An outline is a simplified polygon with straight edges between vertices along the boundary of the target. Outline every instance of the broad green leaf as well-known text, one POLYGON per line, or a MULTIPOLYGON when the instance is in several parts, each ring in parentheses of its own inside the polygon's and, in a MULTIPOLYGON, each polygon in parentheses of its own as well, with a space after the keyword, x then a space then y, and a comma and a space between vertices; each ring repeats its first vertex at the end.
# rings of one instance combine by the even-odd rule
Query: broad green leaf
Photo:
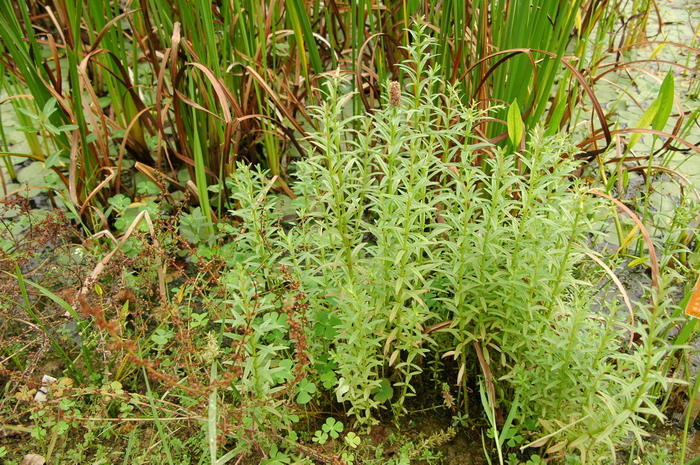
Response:
POLYGON ((508 110, 507 119, 507 126, 509 138, 514 147, 518 146, 522 140, 523 136, 523 125, 521 113, 517 101, 515 99, 508 110))
POLYGON ((57 102, 55 97, 51 97, 45 104, 42 112, 45 117, 47 117, 51 115, 55 110, 56 112, 56 104, 57 102))
POLYGON ((47 169, 57 165, 59 161, 59 156, 62 154, 63 150, 59 150, 54 152, 45 160, 44 165, 47 169))
POLYGON ((18 106, 17 111, 27 116, 33 120, 36 121, 40 118, 35 114, 29 110, 18 106))
POLYGON ((44 125, 45 129, 54 135, 58 135, 61 132, 58 127, 48 122, 47 121, 44 125))
POLYGON ((652 128, 658 131, 663 131, 673 108, 674 98, 674 80, 672 72, 669 71, 663 81, 657 98, 660 102, 660 106, 657 113, 652 122, 652 128))
MULTIPOLYGON (((661 102, 659 98, 655 99, 642 116, 639 121, 635 127, 641 129, 648 128, 656 116, 658 112, 661 105, 661 102)), ((638 132, 636 132, 630 137, 630 141, 628 146, 628 150, 631 150, 637 143, 643 134, 638 132)))
MULTIPOLYGON (((636 127, 642 129, 650 126, 655 130, 662 131, 666 124, 670 115, 673 106, 674 88, 674 82, 672 73, 669 70, 662 84, 659 94, 642 116, 636 127)), ((634 133, 630 138, 628 150, 632 149, 643 135, 642 133, 634 133)))
POLYGON ((567 105, 560 103, 554 111, 547 127, 545 135, 548 136, 553 136, 558 132, 561 121, 565 112, 567 108, 567 105))

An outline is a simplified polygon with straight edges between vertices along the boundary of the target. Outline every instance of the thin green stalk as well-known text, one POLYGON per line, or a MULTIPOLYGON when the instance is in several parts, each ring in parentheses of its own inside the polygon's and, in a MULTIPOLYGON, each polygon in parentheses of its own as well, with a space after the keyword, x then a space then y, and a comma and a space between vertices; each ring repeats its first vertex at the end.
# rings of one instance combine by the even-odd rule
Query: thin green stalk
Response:
POLYGON ((146 371, 145 367, 142 367, 142 372, 147 391, 147 396, 151 408, 152 418, 156 426, 167 460, 170 465, 174 465, 169 443, 169 436, 166 432, 164 427, 160 419, 157 408, 154 401, 155 396, 151 389, 147 371, 146 371))
MULTIPOLYGON (((205 170, 205 164, 202 146, 200 140, 199 129, 197 123, 197 116, 194 115, 193 120, 194 124, 193 129, 193 140, 192 147, 194 158, 195 168, 195 176, 200 206, 203 215, 209 222, 206 226, 206 232, 210 238, 214 233, 213 218, 213 214, 210 203, 208 189, 207 176, 205 170)), ((198 110, 192 109, 193 114, 198 110)))
MULTIPOLYGON (((213 388, 209 396, 208 409, 207 437, 210 456, 210 463, 213 465, 217 465, 217 404, 218 400, 217 395, 217 389, 213 388)), ((212 386, 217 379, 217 362, 213 361, 211 367, 210 382, 212 386)))

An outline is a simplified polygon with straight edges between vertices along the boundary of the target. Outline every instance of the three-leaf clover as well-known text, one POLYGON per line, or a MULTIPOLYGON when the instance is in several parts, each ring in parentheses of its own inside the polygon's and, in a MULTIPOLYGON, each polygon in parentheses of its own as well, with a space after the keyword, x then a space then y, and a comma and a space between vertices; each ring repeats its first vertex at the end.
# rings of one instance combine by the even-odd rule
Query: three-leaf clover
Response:
POLYGON ((312 441, 322 445, 326 443, 328 439, 328 434, 319 430, 316 430, 314 436, 312 439, 312 441))
POLYGON ((359 436, 353 432, 349 432, 345 437, 344 439, 346 444, 353 449, 358 447, 361 442, 361 440, 359 436))
POLYGON ((312 399, 311 395, 317 391, 316 385, 306 379, 302 379, 299 383, 296 388, 297 396, 297 402, 300 404, 306 404, 312 399))
POLYGON ((328 417, 324 425, 322 425, 322 429, 327 433, 334 439, 338 438, 340 433, 343 431, 344 427, 342 423, 337 421, 332 417, 328 417))
POLYGON ((154 334, 152 334, 151 338, 154 342, 160 346, 167 344, 168 342, 174 335, 172 332, 161 328, 158 328, 154 334))

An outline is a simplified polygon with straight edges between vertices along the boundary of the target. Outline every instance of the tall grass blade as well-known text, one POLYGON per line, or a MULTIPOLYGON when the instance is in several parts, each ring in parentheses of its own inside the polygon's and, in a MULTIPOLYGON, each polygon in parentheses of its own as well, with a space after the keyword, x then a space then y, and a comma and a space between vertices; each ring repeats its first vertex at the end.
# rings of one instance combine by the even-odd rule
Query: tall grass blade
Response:
POLYGON ((15 265, 15 276, 18 282, 24 305, 24 309, 34 322, 51 341, 51 345, 57 354, 63 361, 72 377, 81 384, 85 382, 82 371, 76 367, 73 361, 63 348, 61 344, 34 311, 26 289, 25 281, 22 273, 18 265, 15 265))

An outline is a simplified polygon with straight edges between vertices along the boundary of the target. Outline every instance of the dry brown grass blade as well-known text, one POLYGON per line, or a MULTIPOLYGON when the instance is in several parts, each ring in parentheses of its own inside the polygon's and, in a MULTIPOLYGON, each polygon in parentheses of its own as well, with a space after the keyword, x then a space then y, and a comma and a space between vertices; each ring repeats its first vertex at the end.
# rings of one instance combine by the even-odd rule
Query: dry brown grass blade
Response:
MULTIPOLYGON (((157 116, 156 124, 158 139, 156 157, 156 166, 160 167, 163 166, 163 145, 165 140, 167 140, 166 129, 166 121, 168 110, 172 103, 171 99, 164 107, 163 102, 163 96, 166 95, 166 88, 165 73, 168 68, 167 64, 170 59, 171 49, 167 49, 164 54, 158 71, 156 83, 155 96, 155 111, 157 116)), ((174 167, 168 157, 169 168, 174 171, 174 167)), ((172 91, 167 94, 172 94, 172 91)))
MULTIPOLYGON (((670 134, 678 135, 683 125, 684 117, 684 111, 680 99, 674 96, 674 102, 678 111, 678 117, 670 134)), ((621 93, 625 94, 642 112, 646 109, 635 97, 635 96, 629 93, 628 90, 619 84, 608 80, 603 80, 608 84, 618 89, 621 93)), ((655 154, 667 149, 671 146, 672 139, 668 137, 661 147, 658 148, 655 154)), ((638 69, 638 71, 643 72, 647 74, 655 79, 659 80, 658 76, 643 69, 638 69)), ((637 159, 648 159, 649 155, 642 157, 624 157, 625 160, 630 161, 637 159)), ((606 160, 605 163, 618 162, 621 158, 619 158, 606 160)), ((610 115, 615 111, 612 109, 610 115)))
POLYGON ((501 426, 504 422, 503 415, 499 407, 497 407, 495 386, 493 382, 493 377, 489 366, 484 356, 482 347, 479 342, 475 340, 473 343, 479 362, 481 368, 484 375, 484 379, 489 397, 490 403, 494 411, 496 418, 496 423, 501 426))
MULTIPOLYGON (((472 100, 475 100, 477 96, 487 83, 488 78, 503 64, 515 56, 523 54, 527 56, 533 71, 533 101, 527 106, 526 111, 522 114, 525 119, 532 110, 534 103, 535 96, 537 95, 537 87, 538 83, 536 63, 532 52, 537 50, 523 48, 521 49, 511 49, 497 52, 490 54, 476 62, 461 75, 460 81, 464 80, 472 71, 494 58, 503 55, 494 65, 490 66, 480 79, 479 84, 472 94, 472 100)), ((548 55, 554 55, 548 52, 547 52, 548 55)), ((509 104, 510 102, 504 102, 509 104)))
POLYGON ((296 119, 289 111, 287 107, 281 102, 276 94, 269 86, 265 80, 250 66, 246 66, 245 68, 255 79, 265 91, 275 104, 278 109, 290 122, 303 137, 308 136, 305 130, 296 119))
POLYGON ((94 52, 98 48, 101 41, 111 27, 116 24, 128 15, 136 12, 138 10, 128 10, 116 16, 111 20, 105 24, 105 25, 102 29, 97 35, 89 49, 88 53, 94 52))
MULTIPOLYGON (((606 145, 604 149, 588 150, 584 155, 585 158, 593 157, 600 153, 604 152, 608 146, 612 145, 612 137, 605 114, 591 86, 581 72, 565 59, 561 59, 559 62, 569 70, 591 101, 596 115, 597 116, 606 141, 606 145)), ((479 65, 492 58, 506 53, 507 57, 499 61, 500 62, 489 69, 481 80, 481 83, 474 94, 474 99, 483 86, 488 76, 494 72, 496 66, 501 64, 505 60, 509 59, 516 55, 525 53, 529 58, 535 71, 534 58, 531 54, 534 52, 545 55, 553 59, 557 59, 557 55, 549 51, 536 49, 511 49, 493 53, 478 61, 463 73, 459 80, 465 79, 467 75, 475 69, 481 69, 479 65)), ((529 107, 525 115, 529 114, 530 108, 529 107)), ((579 147, 585 147, 585 145, 579 144, 579 147)))
MULTIPOLYGON (((684 110, 680 99, 674 95, 674 102, 677 109, 678 115, 675 122, 673 130, 671 132, 674 136, 678 135, 683 125, 684 117, 684 110)), ((647 109, 636 100, 636 99, 627 89, 616 83, 606 80, 610 84, 616 87, 630 99, 634 102, 637 107, 643 112, 647 109)), ((649 76, 660 83, 664 80, 657 73, 648 71, 643 68, 629 66, 633 69, 649 76)), ((661 147, 657 149, 657 153, 669 148, 672 142, 672 138, 667 138, 661 147)), ((624 67, 624 65, 614 68, 618 70, 624 67)), ((599 80, 597 79, 592 83, 594 84, 599 80)), ((609 73, 607 70, 603 75, 609 73)), ((626 64, 630 65, 634 62, 626 64)))
MULTIPOLYGON (((121 186, 121 177, 122 169, 124 165, 123 160, 126 148, 130 140, 130 134, 132 129, 140 120, 140 116, 151 109, 147 107, 137 113, 127 127, 121 142, 117 160, 117 169, 116 192, 119 193, 121 186)), ((136 161, 137 164, 143 164, 142 162, 136 161)))
MULTIPOLYGON (((175 22, 171 38, 172 46, 164 55, 158 76, 156 98, 156 112, 161 115, 158 125, 159 132, 158 153, 158 166, 162 165, 162 158, 163 142, 167 137, 165 133, 165 117, 166 113, 163 109, 162 101, 165 94, 165 69, 168 62, 170 74, 172 81, 172 94, 173 98, 171 102, 174 112, 175 127, 181 153, 171 148, 167 149, 191 169, 195 166, 194 160, 188 153, 189 142, 185 128, 185 122, 179 102, 200 111, 224 123, 227 127, 231 127, 233 121, 244 114, 240 106, 223 83, 219 80, 211 69, 197 62, 197 55, 187 42, 181 39, 180 22, 175 22), (194 67, 202 73, 211 86, 218 101, 221 106, 223 115, 218 115, 211 110, 194 101, 178 90, 179 84, 188 67, 194 67), (180 48, 181 44, 195 61, 185 63, 184 67, 178 68, 180 48)), ((224 159, 231 151, 232 144, 230 140, 233 133, 225 129, 227 138, 222 147, 224 151, 218 150, 217 154, 211 154, 218 159, 224 159)), ((214 179, 218 179, 219 174, 213 171, 209 166, 205 166, 204 171, 214 179)), ((168 159, 168 163, 173 170, 172 160, 168 159)), ((206 98, 206 93, 203 89, 201 95, 206 98)))
POLYGON ((663 64, 678 68, 683 71, 692 75, 698 75, 697 71, 678 63, 657 59, 648 59, 644 60, 638 60, 616 65, 596 76, 592 78, 591 82, 594 84, 599 80, 601 80, 605 75, 619 71, 628 68, 636 69, 640 71, 644 69, 632 65, 641 64, 647 64, 652 63, 656 65, 660 65, 663 64))
MULTIPOLYGON (((100 226, 104 229, 109 228, 109 223, 102 209, 98 208, 94 206, 90 205, 89 207, 93 215, 98 218, 101 222, 102 226, 100 226)), ((94 223, 93 226, 94 229, 98 229, 99 227, 97 223, 94 223)))
MULTIPOLYGON (((89 54, 78 68, 78 75, 84 90, 87 94, 92 104, 92 108, 86 99, 82 99, 85 114, 89 120, 90 125, 96 137, 95 142, 98 146, 94 157, 100 166, 108 166, 112 163, 109 157, 109 151, 110 135, 107 126, 106 117, 100 106, 98 97, 92 85, 90 78, 87 73, 87 63, 89 60, 89 54), (99 125, 97 121, 96 114, 99 119, 99 125)), ((87 152, 88 147, 84 147, 82 152, 87 152)), ((84 154, 83 160, 87 159, 84 154)))
POLYGON ((634 312, 632 304, 630 300, 627 292, 624 287, 624 286, 617 276, 613 271, 602 259, 591 252, 585 251, 579 245, 575 245, 580 249, 600 266, 613 281, 622 295, 624 302, 627 307, 628 311, 630 315, 630 323, 634 323, 634 312))
MULTIPOLYGON (((700 204, 700 194, 692 182, 683 175, 676 171, 666 167, 655 165, 648 166, 646 165, 634 166, 636 167, 627 168, 627 171, 646 171, 650 169, 655 170, 661 171, 672 175, 680 179, 688 186, 695 196, 700 204)), ((645 175, 649 175, 646 172, 645 175)))
POLYGON ((642 41, 635 43, 626 45, 614 50, 610 52, 616 54, 632 48, 638 48, 649 45, 670 45, 687 50, 692 55, 700 55, 700 48, 693 47, 686 44, 676 42, 668 41, 642 41))
POLYGON ((197 185, 191 180, 187 180, 186 185, 187 193, 188 191, 191 196, 191 198, 195 200, 197 204, 198 203, 200 202, 199 193, 197 187, 197 185))
MULTIPOLYGON (((188 141, 186 135, 187 134, 181 108, 177 103, 182 95, 177 90, 182 70, 178 70, 178 59, 181 41, 180 22, 175 22, 173 26, 173 32, 171 38, 171 44, 170 53, 165 55, 169 62, 169 68, 173 89, 173 106, 176 131, 180 149, 185 153, 180 153, 174 149, 172 152, 179 159, 187 165, 191 171, 194 167, 194 159, 187 154, 188 148, 188 141)), ((198 194, 194 198, 199 199, 198 194)))
MULTIPOLYGON (((300 113, 304 121, 312 127, 317 123, 309 116, 307 112, 301 96, 294 93, 289 84, 294 81, 288 76, 286 74, 282 76, 275 74, 275 70, 269 69, 267 71, 269 79, 274 80, 278 87, 285 92, 291 113, 300 113)), ((305 89, 305 86, 301 86, 300 89, 305 89)))
POLYGON ((159 184, 163 181, 167 181, 171 185, 177 189, 183 191, 186 189, 185 186, 180 183, 175 179, 147 165, 143 164, 137 161, 134 166, 135 169, 143 174, 155 184, 159 184))
MULTIPOLYGON (((148 226, 155 249, 159 249, 159 243, 150 216, 145 209, 136 216, 125 233, 121 238, 116 247, 99 262, 88 277, 84 281, 83 285, 78 293, 78 297, 86 295, 87 291, 93 287, 103 270, 112 258, 121 248, 126 242, 140 223, 145 220, 148 226)), ((156 255, 155 260, 158 276, 160 297, 162 302, 167 302, 167 290, 165 284, 165 265, 162 265, 162 261, 160 257, 156 255)))
POLYGON ((450 328, 453 322, 453 320, 447 320, 442 322, 434 324, 429 327, 424 329, 423 332, 424 334, 429 335, 435 332, 450 328))
POLYGON ((0 202, 4 201, 4 200, 13 196, 14 195, 19 194, 23 192, 27 192, 30 189, 36 189, 53 190, 57 189, 55 187, 39 185, 26 185, 8 192, 1 196, 0 197, 0 202))
POLYGON ((616 204, 619 208, 629 215, 632 220, 638 225, 649 251, 649 258, 651 270, 651 276, 652 286, 657 292, 660 290, 659 285, 659 274, 660 274, 658 261, 653 242, 648 232, 641 221, 636 214, 619 200, 605 193, 595 190, 589 190, 590 193, 607 199, 616 204))
POLYGON ((20 99, 24 98, 32 100, 34 100, 34 96, 30 94, 19 94, 15 95, 9 96, 1 100, 0 101, 0 105, 1 105, 11 100, 16 99, 20 99))
POLYGON ((48 45, 51 51, 52 56, 55 66, 55 71, 56 73, 55 78, 52 71, 48 65, 48 63, 44 62, 44 67, 46 70, 48 75, 52 78, 54 90, 59 94, 62 94, 62 70, 61 66, 57 47, 52 35, 48 34, 47 37, 48 45))
MULTIPOLYGON (((252 114, 236 119, 232 125, 232 130, 236 128, 237 125, 242 124, 248 120, 255 120, 264 119, 272 123, 278 127, 295 147, 299 154, 303 155, 305 152, 304 148, 300 145, 292 130, 291 130, 275 118, 269 116, 257 114, 252 114)), ((233 162, 230 158, 229 163, 233 162)), ((254 130, 260 131, 260 128, 254 130)))
POLYGON ((195 109, 205 113, 217 119, 223 123, 225 119, 215 113, 192 100, 184 94, 176 90, 175 90, 174 94, 178 99, 178 100, 187 105, 195 109))
MULTIPOLYGON (((604 152, 613 142, 612 135, 604 111, 597 98, 594 91, 586 78, 570 63, 566 60, 561 60, 562 64, 569 69, 569 70, 576 79, 583 89, 592 103, 595 112, 599 120, 605 139, 606 144, 604 148, 588 151, 586 155, 589 157, 594 157, 599 154, 604 152)), ((579 147, 585 147, 585 146, 579 143, 579 147)), ((593 127, 592 122, 591 123, 591 127, 593 127)))
POLYGON ((99 170, 105 170, 109 171, 109 175, 92 190, 83 203, 79 211, 79 215, 82 216, 91 199, 107 185, 108 185, 111 180, 115 178, 115 170, 111 167, 103 167, 99 170))
MULTIPOLYGON (((144 111, 147 107, 143 102, 131 82, 131 78, 123 65, 113 53, 107 50, 99 49, 91 52, 85 56, 79 67, 79 72, 88 90, 92 88, 88 76, 87 67, 89 62, 92 61, 104 70, 108 72, 124 86, 139 115, 143 117, 139 119, 139 123, 151 134, 153 134, 158 125, 155 119, 149 111, 144 111), (118 71, 118 74, 106 67, 95 58, 103 53, 111 58, 118 71)), ((133 149, 132 154, 136 160, 146 164, 153 162, 145 142, 142 137, 136 140, 133 136, 130 140, 130 144, 133 149)), ((96 109, 100 108, 99 103, 93 95, 90 96, 96 109)), ((101 121, 103 120, 103 114, 99 110, 101 121)), ((102 125, 106 128, 106 123, 102 125)))
POLYGON ((209 68, 199 63, 190 62, 185 65, 187 66, 191 66, 200 70, 207 78, 215 93, 223 111, 223 121, 229 123, 232 117, 229 105, 229 101, 233 100, 233 98, 225 87, 209 68))
MULTIPOLYGON (((135 87, 131 81, 129 74, 124 65, 114 53, 105 49, 97 49, 87 54, 81 62, 81 67, 87 76, 87 62, 92 61, 97 65, 110 74, 122 84, 131 98, 138 111, 143 110, 146 106, 141 99, 135 87), (94 58, 103 54, 108 56, 118 71, 116 72, 111 69, 106 67, 94 58)), ((155 119, 147 112, 145 123, 150 130, 155 124, 155 119)))

